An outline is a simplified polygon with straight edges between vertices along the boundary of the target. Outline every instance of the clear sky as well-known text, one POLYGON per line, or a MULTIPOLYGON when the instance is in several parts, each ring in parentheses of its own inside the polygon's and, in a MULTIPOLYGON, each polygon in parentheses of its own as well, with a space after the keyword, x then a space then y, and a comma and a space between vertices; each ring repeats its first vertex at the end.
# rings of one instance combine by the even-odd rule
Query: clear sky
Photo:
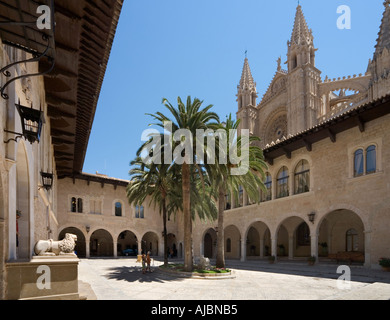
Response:
MULTIPOLYGON (((116 178, 129 179, 130 161, 134 159, 136 151, 141 144, 141 134, 153 120, 144 114, 165 111, 161 103, 163 96, 175 105, 178 95, 184 99, 189 95, 204 100, 205 105, 214 104, 213 110, 223 119, 231 112, 235 117, 237 110, 236 95, 246 51, 259 94, 258 104, 276 72, 278 56, 282 57, 282 68, 286 69, 287 42, 291 37, 297 4, 297 0, 125 0, 99 100, 85 160, 83 171, 89 173, 99 172, 116 178)), ((366 72, 368 61, 373 55, 384 8, 382 0, 299 0, 308 25, 312 29, 316 48, 316 67, 322 71, 322 79, 346 76, 366 72), (337 29, 337 21, 341 14, 337 14, 337 9, 342 4, 351 8, 351 29, 337 29)))

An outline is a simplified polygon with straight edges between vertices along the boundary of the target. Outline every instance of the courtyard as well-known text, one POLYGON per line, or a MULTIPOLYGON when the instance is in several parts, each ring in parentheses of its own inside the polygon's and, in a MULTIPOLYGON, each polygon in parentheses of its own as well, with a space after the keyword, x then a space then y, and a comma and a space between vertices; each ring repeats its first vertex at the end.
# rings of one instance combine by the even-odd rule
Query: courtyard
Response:
MULTIPOLYGON (((80 295, 89 300, 152 300, 156 301, 189 300, 330 300, 390 300, 390 273, 379 270, 368 269, 357 265, 350 266, 351 276, 350 288, 346 288, 348 283, 338 279, 345 274, 336 272, 339 265, 331 263, 309 266, 306 261, 280 261, 275 264, 270 264, 264 260, 255 260, 242 262, 235 260, 227 260, 226 266, 234 271, 236 278, 214 280, 182 278, 164 273, 157 267, 164 263, 157 258, 152 265, 152 273, 142 274, 140 263, 136 263, 136 258, 106 259, 102 258, 90 259, 81 259, 79 265, 79 285, 80 295)), ((181 260, 174 260, 175 264, 181 260)))

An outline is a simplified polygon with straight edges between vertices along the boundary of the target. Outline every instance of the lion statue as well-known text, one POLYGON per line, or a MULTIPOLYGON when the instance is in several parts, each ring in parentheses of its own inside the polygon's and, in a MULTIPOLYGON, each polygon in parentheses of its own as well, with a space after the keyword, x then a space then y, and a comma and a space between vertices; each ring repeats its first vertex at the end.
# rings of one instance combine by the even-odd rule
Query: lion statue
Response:
POLYGON ((75 244, 76 246, 77 236, 73 234, 66 233, 64 239, 60 241, 55 241, 51 239, 49 240, 41 240, 37 242, 34 248, 35 254, 39 256, 54 256, 63 255, 76 256, 74 252, 75 244))

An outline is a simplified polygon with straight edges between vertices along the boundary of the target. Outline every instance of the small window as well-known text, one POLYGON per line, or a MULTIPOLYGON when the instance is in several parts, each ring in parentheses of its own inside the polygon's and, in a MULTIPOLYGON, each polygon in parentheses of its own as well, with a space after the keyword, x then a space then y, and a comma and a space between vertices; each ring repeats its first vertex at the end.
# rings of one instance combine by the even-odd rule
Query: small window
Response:
POLYGON ((226 242, 226 252, 230 253, 231 251, 231 240, 229 237, 226 242))
POLYGON ((306 193, 304 192, 309 192, 310 188, 310 171, 308 162, 305 160, 301 160, 298 164, 295 170, 295 182, 294 180, 295 188, 295 194, 306 193))
POLYGON ((72 197, 71 202, 71 212, 76 212, 77 208, 77 201, 75 197, 72 197))
POLYGON ((277 197, 280 198, 289 196, 289 190, 288 186, 289 180, 288 170, 285 166, 281 168, 278 174, 277 183, 277 197))
POLYGON ((115 205, 115 216, 119 216, 118 217, 122 216, 122 204, 120 202, 116 202, 115 205))
POLYGON ((376 173, 376 146, 372 145, 368 147, 366 151, 366 174, 376 173))
POLYGON ((364 169, 363 170, 364 166, 363 160, 364 160, 363 154, 363 150, 361 148, 354 153, 354 177, 357 177, 363 175, 364 169))
POLYGON ((82 213, 83 211, 83 200, 82 198, 78 198, 77 201, 77 211, 78 213, 82 213))
POLYGON ((139 218, 139 205, 136 205, 135 210, 135 218, 139 218))
POLYGON ((142 206, 140 206, 140 218, 143 219, 144 219, 144 207, 142 206))

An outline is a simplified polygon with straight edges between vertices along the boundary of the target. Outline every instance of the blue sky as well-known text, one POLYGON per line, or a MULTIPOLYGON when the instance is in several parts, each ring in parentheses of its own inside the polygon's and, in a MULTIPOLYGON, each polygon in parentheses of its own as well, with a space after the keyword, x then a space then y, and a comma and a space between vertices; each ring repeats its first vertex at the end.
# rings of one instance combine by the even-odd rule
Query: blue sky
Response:
MULTIPOLYGON (((83 171, 89 173, 99 172, 117 178, 128 179, 129 164, 141 143, 141 134, 152 120, 144 114, 165 111, 161 103, 163 96, 175 104, 178 96, 184 99, 189 95, 204 100, 205 105, 214 104, 213 110, 223 119, 230 113, 235 116, 237 110, 236 95, 246 51, 259 94, 258 104, 276 72, 278 56, 282 57, 282 68, 286 69, 287 42, 291 37, 297 4, 296 0, 277 0, 273 1, 257 0, 125 0, 99 100, 87 151, 83 171)), ((322 71, 322 79, 346 76, 366 72, 368 61, 372 57, 384 9, 383 0, 300 0, 301 5, 308 25, 313 31, 315 47, 319 49, 316 54, 316 67, 322 71), (351 9, 351 30, 337 28, 337 8, 341 5, 348 5, 351 9)))

